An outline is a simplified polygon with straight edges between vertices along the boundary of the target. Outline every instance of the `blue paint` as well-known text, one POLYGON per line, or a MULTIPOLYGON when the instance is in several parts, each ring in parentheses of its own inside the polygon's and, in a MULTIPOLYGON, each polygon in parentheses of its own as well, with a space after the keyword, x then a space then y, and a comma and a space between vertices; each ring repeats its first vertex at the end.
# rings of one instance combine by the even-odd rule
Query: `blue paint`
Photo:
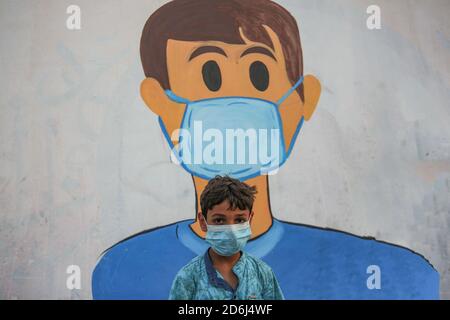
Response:
POLYGON ((294 86, 289 89, 276 103, 258 98, 240 97, 227 97, 211 98, 193 101, 181 97, 169 90, 165 91, 167 96, 176 103, 186 104, 180 127, 180 136, 178 149, 174 148, 173 142, 161 118, 159 118, 159 123, 166 139, 182 167, 192 175, 208 180, 217 175, 228 175, 242 181, 277 170, 285 163, 291 152, 304 121, 303 116, 298 124, 288 150, 286 150, 281 118, 278 108, 303 82, 302 76, 294 86), (257 145, 257 160, 255 164, 250 161, 250 147, 245 149, 245 163, 226 163, 227 153, 232 151, 235 158, 238 154, 239 148, 235 140, 233 149, 228 149, 227 140, 221 148, 222 159, 217 163, 206 163, 203 158, 199 163, 195 162, 194 152, 200 152, 202 158, 205 145, 202 132, 211 129, 220 132, 222 138, 227 137, 226 130, 254 130, 258 133, 261 129, 266 131, 267 137, 266 143, 261 143, 261 137, 256 135, 257 145), (196 136, 194 127, 195 121, 201 122, 202 128, 201 137, 196 136), (270 161, 263 161, 259 158, 259 154, 270 155, 270 161), (201 149, 197 151, 193 139, 199 139, 201 149), (279 135, 278 139, 273 141, 271 134, 275 130, 279 135), (189 154, 183 154, 183 149, 189 150, 189 154), (276 150, 272 150, 272 144, 276 150))
MULTIPOLYGON (((248 243, 244 250, 266 262, 274 271, 286 299, 439 299, 439 274, 423 257, 407 249, 374 240, 365 239, 341 232, 293 224, 274 219, 269 231, 248 243), (378 265, 381 269, 381 289, 368 290, 366 283, 369 276, 366 272, 368 265, 378 265)), ((207 243, 190 229, 189 225, 194 220, 186 220, 132 237, 116 245, 106 252, 97 265, 92 276, 93 299, 168 299, 171 285, 178 271, 197 255, 203 254, 208 247, 207 243)))
POLYGON ((301 84, 303 82, 304 78, 302 75, 299 80, 294 84, 294 86, 289 89, 288 92, 279 99, 276 104, 279 106, 280 105, 298 88, 301 84))

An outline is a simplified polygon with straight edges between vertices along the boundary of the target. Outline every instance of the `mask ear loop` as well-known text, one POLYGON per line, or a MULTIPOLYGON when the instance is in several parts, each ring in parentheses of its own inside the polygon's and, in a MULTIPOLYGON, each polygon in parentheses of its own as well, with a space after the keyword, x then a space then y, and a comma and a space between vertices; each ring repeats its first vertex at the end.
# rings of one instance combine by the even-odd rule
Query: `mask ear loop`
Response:
POLYGON ((177 95, 170 90, 165 90, 165 93, 169 99, 177 103, 183 104, 187 104, 191 103, 191 101, 187 99, 181 97, 177 95))
MULTIPOLYGON (((175 146, 174 145, 163 121, 161 117, 158 117, 158 120, 163 133, 165 138, 169 145, 170 151, 176 158, 177 162, 188 171, 184 164, 182 160, 182 155, 181 155, 175 150, 175 146)), ((182 104, 187 104, 191 103, 190 100, 181 97, 175 94, 170 90, 165 90, 165 94, 166 94, 168 98, 174 102, 182 104)), ((181 143, 182 136, 181 135, 179 143, 181 143)), ((186 111, 185 112, 182 119, 184 119, 186 111)))
POLYGON ((292 87, 287 91, 285 95, 284 95, 277 101, 276 105, 278 106, 282 104, 297 88, 301 85, 304 79, 304 77, 302 76, 293 87, 292 87))
MULTIPOLYGON (((285 160, 279 165, 281 166, 287 159, 290 155, 292 151, 293 147, 304 122, 304 118, 303 115, 298 126, 297 127, 295 132, 291 140, 291 142, 288 151, 287 149, 285 160)), ((283 97, 277 101, 276 105, 278 107, 296 90, 302 83, 304 79, 303 75, 293 87, 289 89, 283 97)))

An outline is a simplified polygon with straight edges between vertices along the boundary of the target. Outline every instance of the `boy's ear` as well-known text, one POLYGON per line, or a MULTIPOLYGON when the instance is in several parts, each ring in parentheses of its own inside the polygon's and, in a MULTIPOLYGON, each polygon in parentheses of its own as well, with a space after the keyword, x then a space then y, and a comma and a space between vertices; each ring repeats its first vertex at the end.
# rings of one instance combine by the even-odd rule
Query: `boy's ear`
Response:
POLYGON ((170 100, 166 95, 165 91, 157 80, 153 78, 145 78, 141 83, 140 89, 140 93, 142 98, 149 109, 157 115, 166 120, 174 110, 175 112, 181 105, 177 103, 170 100))
POLYGON ((198 212, 197 215, 197 220, 198 220, 202 231, 207 232, 207 227, 205 218, 202 213, 203 212, 198 212))

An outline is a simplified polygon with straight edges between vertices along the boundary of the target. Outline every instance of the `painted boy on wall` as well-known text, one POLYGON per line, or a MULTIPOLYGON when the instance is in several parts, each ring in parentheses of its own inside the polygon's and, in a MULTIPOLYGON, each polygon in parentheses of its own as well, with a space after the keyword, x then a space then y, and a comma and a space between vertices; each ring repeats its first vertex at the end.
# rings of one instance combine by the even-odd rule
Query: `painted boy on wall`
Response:
POLYGON ((149 17, 143 31, 141 41, 141 58, 145 76, 141 86, 141 95, 147 106, 158 116, 161 128, 178 162, 192 175, 196 194, 197 219, 183 221, 140 233, 115 245, 105 253, 93 273, 92 285, 94 298, 105 299, 127 298, 140 299, 167 299, 172 282, 178 270, 194 257, 203 253, 208 247, 198 220, 199 198, 209 179, 217 175, 229 175, 256 187, 258 191, 253 207, 254 215, 251 222, 252 238, 246 245, 245 250, 268 263, 276 274, 286 299, 344 299, 439 298, 439 275, 424 258, 408 249, 335 231, 281 221, 272 216, 269 199, 268 176, 282 166, 289 156, 304 122, 311 119, 320 97, 321 87, 318 79, 311 75, 304 76, 301 43, 296 21, 286 9, 269 0, 175 0, 163 6, 149 17), (246 133, 244 144, 227 144, 227 129, 246 133), (367 270, 375 270, 376 284, 371 286, 367 270), (258 152, 254 159, 250 148, 256 145, 258 152), (243 152, 243 160, 238 162, 239 152, 243 152), (248 132, 255 129, 256 139, 248 132))

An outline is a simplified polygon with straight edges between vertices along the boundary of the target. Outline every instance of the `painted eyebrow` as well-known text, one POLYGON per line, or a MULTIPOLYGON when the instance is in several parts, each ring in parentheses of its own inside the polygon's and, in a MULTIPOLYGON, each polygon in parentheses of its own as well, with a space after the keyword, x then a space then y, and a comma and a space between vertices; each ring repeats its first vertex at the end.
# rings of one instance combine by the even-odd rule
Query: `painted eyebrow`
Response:
POLYGON ((241 55, 241 58, 246 55, 250 54, 257 53, 269 56, 270 57, 276 61, 277 61, 275 57, 271 51, 263 47, 257 46, 246 49, 241 55))
POLYGON ((196 57, 203 54, 208 53, 217 53, 225 56, 226 58, 227 56, 224 50, 219 47, 213 46, 203 46, 194 50, 190 56, 188 61, 190 61, 196 57))

